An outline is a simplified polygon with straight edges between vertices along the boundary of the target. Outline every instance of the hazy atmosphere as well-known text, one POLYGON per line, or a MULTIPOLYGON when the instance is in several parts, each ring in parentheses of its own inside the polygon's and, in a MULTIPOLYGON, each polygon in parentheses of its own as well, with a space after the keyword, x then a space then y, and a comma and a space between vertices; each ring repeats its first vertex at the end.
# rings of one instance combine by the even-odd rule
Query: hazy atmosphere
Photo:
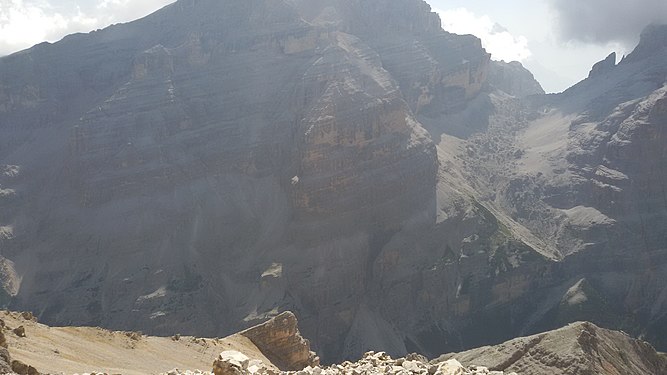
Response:
POLYGON ((0 0, 0 374, 321 375, 383 374, 388 375, 666 375, 667 368, 667 1, 537 0, 189 0, 45 0, 0 0))
MULTIPOLYGON (((643 27, 650 23, 667 21, 667 2, 660 0, 596 0, 583 2, 576 0, 512 0, 501 2, 482 0, 428 0, 434 9, 440 13, 446 30, 460 34, 471 33, 481 38, 485 47, 496 60, 518 60, 531 70, 547 92, 561 91, 585 77, 592 64, 604 58, 612 51, 618 52, 619 58, 634 46, 643 27)), ((114 23, 125 22, 144 16, 173 1, 169 0, 0 0, 0 55, 12 53, 43 41, 53 42, 70 33, 94 30, 114 23)))

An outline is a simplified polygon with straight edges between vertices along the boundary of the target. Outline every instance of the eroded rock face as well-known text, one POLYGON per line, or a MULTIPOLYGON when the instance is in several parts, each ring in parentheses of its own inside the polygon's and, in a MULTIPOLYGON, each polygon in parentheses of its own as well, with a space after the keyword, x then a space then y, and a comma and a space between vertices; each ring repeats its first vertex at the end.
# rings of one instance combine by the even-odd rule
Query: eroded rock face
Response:
POLYGON ((667 360, 649 344, 643 341, 634 339, 622 333, 599 328, 593 324, 579 322, 558 330, 534 336, 516 339, 499 345, 481 348, 461 353, 445 355, 432 362, 439 363, 453 356, 463 363, 484 363, 490 370, 513 371, 522 374, 534 374, 573 375, 596 374, 602 375, 621 374, 635 375, 646 374, 660 374, 667 371, 667 360))
POLYGON ((239 334, 248 338, 262 351, 273 364, 283 370, 299 370, 309 366, 315 366, 319 365, 319 359, 314 352, 310 351, 310 342, 301 336, 298 328, 296 316, 290 312, 285 312, 275 317, 264 323, 240 332, 239 334))
POLYGON ((12 367, 11 365, 12 361, 9 352, 6 347, 6 342, 2 348, 0 348, 0 372, 5 373, 11 373, 12 371, 12 367))
MULTIPOLYGON (((471 101, 466 109, 454 114, 425 114, 416 116, 432 134, 441 134, 438 149, 441 162, 438 190, 438 223, 449 236, 439 240, 450 248, 440 248, 443 260, 421 274, 431 276, 418 291, 438 316, 448 316, 438 326, 418 336, 415 342, 443 343, 456 332, 469 342, 463 346, 476 346, 474 339, 496 335, 499 340, 509 330, 526 333, 548 330, 572 321, 586 319, 607 327, 626 329, 636 335, 644 335, 661 348, 663 334, 653 334, 664 329, 664 284, 667 271, 664 260, 664 203, 660 192, 664 185, 663 101, 667 72, 663 63, 666 47, 659 44, 658 27, 651 29, 634 52, 617 65, 609 63, 607 73, 592 76, 562 94, 521 99, 494 92, 471 101), (506 324, 478 330, 464 320, 467 315, 474 321, 503 320, 506 324), (475 191, 473 200, 461 195, 460 191, 475 191)), ((408 262, 398 260, 400 252, 387 246, 385 264, 394 266, 389 285, 399 285, 396 270, 409 269, 408 262)), ((449 351, 452 344, 446 343, 437 351, 449 351)))
POLYGON ((534 77, 532 73, 525 68, 520 62, 515 61, 507 63, 503 61, 493 61, 491 67, 488 80, 491 85, 513 96, 522 97, 533 95, 545 94, 544 90, 534 77))
POLYGON ((591 70, 588 77, 590 78, 602 75, 606 73, 611 72, 616 65, 616 53, 614 52, 609 55, 603 60, 595 64, 591 70))
POLYGON ((41 313, 42 321, 57 322, 73 319, 88 324, 172 334, 177 321, 180 332, 225 334, 292 308, 304 314, 304 326, 328 357, 338 357, 357 310, 369 292, 375 255, 393 235, 416 223, 433 221, 438 158, 432 141, 415 116, 423 89, 431 87, 433 100, 447 101, 455 90, 473 98, 482 87, 488 58, 477 39, 446 34, 425 2, 341 2, 332 4, 343 23, 329 27, 316 20, 324 11, 313 6, 314 18, 305 17, 306 10, 293 1, 196 1, 181 0, 140 21, 87 34, 70 36, 58 44, 41 44, 27 51, 1 59, 0 161, 20 173, 0 176, 2 245, 21 282, 13 304, 41 313), (281 274, 260 285, 259 278, 273 264, 283 264, 281 274), (414 52, 419 52, 418 68, 399 76, 414 52), (217 312, 215 317, 189 308, 203 302, 217 312), (390 16, 400 28, 381 26, 390 16), (404 96, 400 85, 416 88, 404 96), (62 263, 63 259, 78 259, 75 265, 62 263), (402 37, 397 51, 391 40, 402 37), (45 292, 48 298, 32 298, 45 292))

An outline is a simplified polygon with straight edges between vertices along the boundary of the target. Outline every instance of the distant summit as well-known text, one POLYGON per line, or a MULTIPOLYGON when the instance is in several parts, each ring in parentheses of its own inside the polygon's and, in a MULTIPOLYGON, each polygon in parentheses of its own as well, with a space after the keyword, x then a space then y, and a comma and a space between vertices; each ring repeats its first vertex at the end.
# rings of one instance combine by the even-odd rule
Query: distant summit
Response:
POLYGON ((631 54, 626 58, 630 61, 642 59, 650 57, 660 53, 665 54, 667 50, 667 24, 653 24, 648 26, 642 31, 639 44, 631 54))

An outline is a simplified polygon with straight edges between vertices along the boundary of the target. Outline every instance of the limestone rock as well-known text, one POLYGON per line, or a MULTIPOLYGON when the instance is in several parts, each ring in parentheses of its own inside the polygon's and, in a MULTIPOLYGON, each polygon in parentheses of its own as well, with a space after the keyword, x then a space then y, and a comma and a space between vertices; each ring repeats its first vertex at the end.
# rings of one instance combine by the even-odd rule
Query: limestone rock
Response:
POLYGON ((12 371, 12 362, 11 357, 6 347, 7 346, 0 348, 0 373, 4 374, 11 373, 12 371))
POLYGON ((308 366, 315 366, 319 364, 319 359, 314 352, 310 351, 310 342, 302 337, 298 329, 296 316, 290 312, 285 312, 264 323, 240 332, 239 334, 248 338, 266 355, 269 360, 281 369, 286 370, 300 370, 308 366))
MULTIPOLYGON (((503 375, 503 371, 489 371, 487 367, 479 366, 465 367, 453 359, 432 366, 425 361, 415 361, 405 358, 399 358, 395 360, 385 353, 369 351, 365 353, 359 361, 354 362, 346 361, 341 364, 324 367, 317 365, 313 367, 309 366, 299 371, 284 371, 275 373, 263 367, 261 363, 255 366, 251 365, 244 369, 240 363, 231 357, 236 357, 241 353, 231 354, 221 354, 220 358, 214 363, 214 375, 224 374, 291 375, 352 375, 375 374, 400 375, 412 374, 431 375, 503 375), (232 361, 236 364, 229 365, 232 361)), ((174 375, 184 374, 175 370, 174 375)), ((516 375, 516 373, 510 373, 507 375, 516 375)))
POLYGON ((39 375, 40 373, 33 367, 22 362, 17 360, 13 360, 11 363, 11 368, 13 372, 19 375, 39 375))
POLYGON ((435 374, 450 375, 464 375, 465 371, 464 367, 460 362, 455 359, 449 359, 440 364, 435 374))
POLYGON ((22 315, 23 319, 35 322, 37 321, 37 319, 32 312, 24 311, 26 312, 21 312, 21 317, 22 315))
POLYGON ((26 337, 25 327, 22 325, 14 329, 13 328, 13 332, 17 335, 15 336, 22 337, 26 337))
POLYGON ((445 355, 433 361, 441 366, 453 357, 464 363, 484 363, 491 371, 514 371, 521 374, 583 375, 588 374, 610 375, 615 374, 637 375, 644 374, 661 374, 667 372, 667 359, 646 342, 634 339, 620 332, 606 330, 586 322, 579 322, 561 329, 525 338, 518 338, 496 346, 480 348, 465 352, 445 355))
POLYGON ((654 24, 649 25, 641 32, 639 44, 631 54, 627 56, 626 60, 633 61, 641 60, 655 56, 657 51, 664 50, 667 46, 667 24, 654 23, 654 24))
POLYGON ((0 347, 4 348, 8 348, 7 339, 4 332, 4 326, 1 326, 0 329, 0 347))
POLYGON ((544 94, 545 92, 538 81, 534 77, 532 73, 528 70, 519 62, 515 61, 507 63, 503 61, 494 61, 491 63, 488 81, 492 86, 514 96, 523 97, 534 95, 544 94))
POLYGON ((240 375, 248 373, 249 358, 243 354, 237 351, 223 351, 213 364, 213 373, 216 375, 240 375))
POLYGON ((616 65, 616 54, 617 53, 613 52, 603 60, 595 64, 590 72, 588 77, 591 78, 611 71, 616 65))

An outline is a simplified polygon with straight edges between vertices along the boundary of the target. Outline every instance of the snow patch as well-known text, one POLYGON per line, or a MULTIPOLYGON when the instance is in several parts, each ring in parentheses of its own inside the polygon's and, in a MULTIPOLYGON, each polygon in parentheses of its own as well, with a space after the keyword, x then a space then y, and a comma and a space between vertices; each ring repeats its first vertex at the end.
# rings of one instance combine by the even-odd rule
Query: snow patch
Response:
POLYGON ((569 306, 573 306, 582 304, 588 301, 588 297, 583 289, 583 285, 586 280, 582 279, 579 281, 567 291, 563 298, 562 302, 568 304, 569 306))
POLYGON ((144 302, 144 301, 156 299, 161 298, 166 296, 167 292, 166 287, 163 286, 158 289, 152 293, 138 297, 136 302, 144 302))
POLYGON ((581 227, 587 227, 603 225, 610 225, 615 224, 615 221, 594 208, 582 206, 577 206, 567 210, 562 210, 567 216, 571 225, 581 227))

